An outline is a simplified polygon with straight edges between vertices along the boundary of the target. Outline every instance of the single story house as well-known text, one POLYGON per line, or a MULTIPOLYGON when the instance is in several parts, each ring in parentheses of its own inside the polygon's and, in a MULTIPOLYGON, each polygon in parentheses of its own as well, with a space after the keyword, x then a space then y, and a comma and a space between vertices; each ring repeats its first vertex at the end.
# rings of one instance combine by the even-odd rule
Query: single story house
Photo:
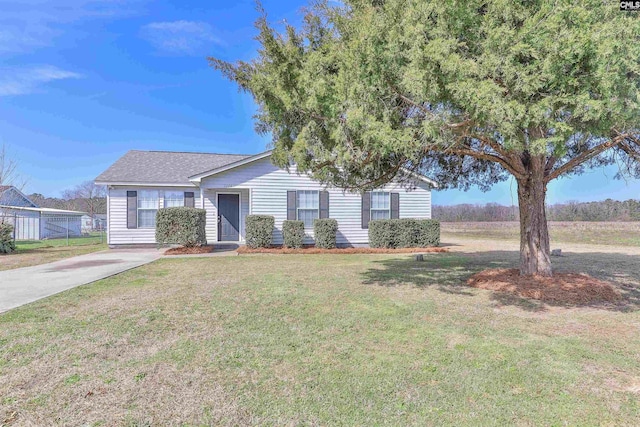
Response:
POLYGON ((189 206, 206 209, 206 230, 208 242, 234 242, 242 244, 245 240, 245 217, 253 213, 275 216, 274 244, 282 244, 282 222, 288 219, 297 219, 305 222, 306 243, 313 243, 313 220, 317 218, 335 218, 338 222, 337 244, 343 246, 368 245, 368 222, 373 219, 394 218, 431 219, 431 190, 437 184, 425 176, 417 175, 412 189, 393 183, 365 194, 345 192, 338 188, 325 187, 305 174, 298 174, 294 165, 288 172, 272 164, 269 151, 254 155, 221 154, 132 150, 128 152, 95 179, 97 185, 107 185, 107 241, 110 246, 155 243, 155 219, 158 208, 177 206, 189 206))

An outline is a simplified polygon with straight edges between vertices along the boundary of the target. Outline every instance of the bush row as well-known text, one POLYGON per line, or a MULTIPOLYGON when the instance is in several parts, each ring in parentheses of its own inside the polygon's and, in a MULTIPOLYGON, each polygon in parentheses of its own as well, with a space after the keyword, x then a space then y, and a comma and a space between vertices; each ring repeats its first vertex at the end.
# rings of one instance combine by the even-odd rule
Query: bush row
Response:
MULTIPOLYGON (((246 242, 249 247, 253 248, 270 247, 272 244, 272 237, 275 221, 274 216, 262 215, 248 215, 246 221, 246 242)), ((336 219, 316 219, 314 222, 314 230, 315 246, 319 248, 335 248, 338 225, 336 219)), ((304 229, 304 222, 296 220, 284 220, 282 229, 284 246, 288 248, 299 248, 303 246, 305 234, 304 229)))
MULTIPOLYGON (((369 245, 374 248, 397 248, 438 246, 440 242, 440 222, 435 220, 397 219, 390 220, 375 220, 369 222, 369 245)), ((246 241, 248 246, 252 248, 262 248, 271 246, 275 220, 273 216, 263 215, 248 215, 246 221, 246 241)), ((336 219, 315 219, 314 224, 314 230, 315 246, 319 248, 335 248, 338 225, 336 219)), ((285 247, 292 248, 298 248, 302 247, 305 235, 303 221, 287 220, 283 222, 282 233, 285 247)))
POLYGON ((13 239, 13 225, 6 223, 0 223, 0 253, 7 254, 13 252, 16 248, 15 243, 13 239))
POLYGON ((206 210, 188 207, 171 207, 159 209, 156 215, 156 242, 159 244, 178 244, 186 247, 190 247, 206 245, 206 210))
POLYGON ((438 220, 397 219, 391 219, 389 220, 374 220, 369 222, 369 243, 372 248, 397 248, 438 246, 440 243, 440 224, 438 220))

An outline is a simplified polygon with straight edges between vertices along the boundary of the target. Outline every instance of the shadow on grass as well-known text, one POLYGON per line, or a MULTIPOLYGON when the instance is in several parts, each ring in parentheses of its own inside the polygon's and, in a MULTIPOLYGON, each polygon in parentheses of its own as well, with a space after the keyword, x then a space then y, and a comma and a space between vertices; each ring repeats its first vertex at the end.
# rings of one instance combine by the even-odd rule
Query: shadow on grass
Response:
MULTIPOLYGON (((389 286, 411 285, 420 288, 434 288, 445 293, 471 297, 475 294, 466 282, 470 276, 485 269, 502 268, 517 268, 519 261, 519 251, 486 251, 475 253, 444 253, 426 254, 423 262, 418 262, 408 256, 402 259, 391 259, 375 261, 375 266, 364 273, 363 283, 370 285, 389 286)), ((553 258, 554 272, 572 272, 585 273, 597 278, 611 282, 622 295, 622 302, 615 304, 593 304, 583 305, 543 302, 506 293, 494 292, 491 299, 501 305, 514 305, 528 311, 544 311, 548 306, 567 307, 589 307, 617 311, 635 311, 640 309, 640 256, 617 253, 566 253, 564 257, 553 258)))

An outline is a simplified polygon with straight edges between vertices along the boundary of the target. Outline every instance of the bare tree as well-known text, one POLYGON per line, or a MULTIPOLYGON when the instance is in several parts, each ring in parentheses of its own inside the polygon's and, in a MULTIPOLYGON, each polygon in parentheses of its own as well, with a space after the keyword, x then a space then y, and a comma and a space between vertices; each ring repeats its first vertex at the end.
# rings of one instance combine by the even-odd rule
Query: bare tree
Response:
POLYGON ((5 186, 13 186, 21 190, 23 190, 26 184, 26 180, 21 175, 19 171, 19 163, 15 158, 11 157, 4 143, 0 147, 0 185, 5 186))
POLYGON ((86 212, 93 218, 97 214, 106 212, 106 188, 103 186, 98 186, 92 181, 86 181, 69 190, 65 190, 62 195, 67 202, 67 205, 69 209, 81 210, 86 212))

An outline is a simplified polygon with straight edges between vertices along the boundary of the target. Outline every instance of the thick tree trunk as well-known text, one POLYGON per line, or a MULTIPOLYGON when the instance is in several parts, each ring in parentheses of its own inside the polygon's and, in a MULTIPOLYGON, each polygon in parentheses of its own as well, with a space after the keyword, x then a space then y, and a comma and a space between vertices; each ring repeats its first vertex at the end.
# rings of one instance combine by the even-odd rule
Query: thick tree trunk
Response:
POLYGON ((520 218, 520 275, 533 275, 552 276, 552 270, 550 256, 550 245, 545 205, 546 195, 546 185, 544 181, 544 158, 538 157, 529 158, 527 166, 530 173, 526 179, 518 180, 518 194, 520 218))

